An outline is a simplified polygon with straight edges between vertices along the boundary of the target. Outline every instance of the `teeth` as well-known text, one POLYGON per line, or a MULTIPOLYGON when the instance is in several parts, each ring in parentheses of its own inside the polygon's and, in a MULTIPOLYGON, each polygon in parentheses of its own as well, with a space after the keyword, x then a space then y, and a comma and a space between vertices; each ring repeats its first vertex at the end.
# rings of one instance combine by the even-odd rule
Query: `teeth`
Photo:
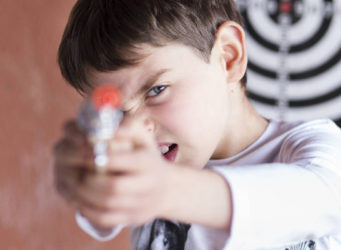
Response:
POLYGON ((165 145, 161 147, 161 152, 162 154, 166 154, 169 150, 169 146, 165 146, 165 145))

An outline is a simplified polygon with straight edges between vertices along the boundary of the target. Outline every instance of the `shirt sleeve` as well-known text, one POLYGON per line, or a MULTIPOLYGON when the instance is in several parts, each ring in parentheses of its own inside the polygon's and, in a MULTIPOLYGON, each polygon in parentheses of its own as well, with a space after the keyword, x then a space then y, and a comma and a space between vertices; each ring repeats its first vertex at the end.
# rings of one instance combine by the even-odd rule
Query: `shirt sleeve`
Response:
POLYGON ((212 167, 213 170, 223 175, 232 190, 233 216, 230 234, 224 249, 261 249, 274 248, 290 244, 295 244, 305 240, 314 239, 329 235, 341 234, 341 132, 336 125, 330 123, 325 126, 318 127, 297 129, 284 139, 279 154, 278 162, 254 165, 227 167, 212 167))
POLYGON ((75 217, 77 223, 82 230, 95 239, 99 241, 107 241, 112 239, 116 237, 122 230, 125 226, 121 225, 111 229, 101 229, 93 225, 84 217, 78 212, 77 211, 75 217))

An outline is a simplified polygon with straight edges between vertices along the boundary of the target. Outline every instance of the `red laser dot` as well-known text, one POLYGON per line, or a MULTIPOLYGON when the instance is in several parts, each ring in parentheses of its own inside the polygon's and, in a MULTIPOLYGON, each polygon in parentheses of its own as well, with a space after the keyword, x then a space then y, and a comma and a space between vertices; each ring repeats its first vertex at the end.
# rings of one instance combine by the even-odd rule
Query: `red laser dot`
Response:
POLYGON ((281 2, 280 7, 280 12, 285 13, 290 13, 292 10, 293 6, 291 2, 281 2))
POLYGON ((99 109, 105 106, 110 106, 113 108, 117 108, 120 106, 121 102, 121 96, 120 92, 116 87, 109 85, 103 85, 97 88, 96 88, 92 95, 92 101, 97 109, 99 109))

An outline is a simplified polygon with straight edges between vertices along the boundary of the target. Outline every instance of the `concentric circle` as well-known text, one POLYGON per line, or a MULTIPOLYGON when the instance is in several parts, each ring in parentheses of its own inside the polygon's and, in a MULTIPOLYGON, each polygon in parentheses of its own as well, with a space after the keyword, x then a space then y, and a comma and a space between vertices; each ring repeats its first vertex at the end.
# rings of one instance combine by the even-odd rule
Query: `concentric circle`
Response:
POLYGON ((341 116, 341 0, 240 0, 236 0, 245 21, 249 57, 248 84, 248 91, 251 99, 260 113, 267 117, 288 120, 308 120, 318 118, 330 118, 340 122, 341 116))

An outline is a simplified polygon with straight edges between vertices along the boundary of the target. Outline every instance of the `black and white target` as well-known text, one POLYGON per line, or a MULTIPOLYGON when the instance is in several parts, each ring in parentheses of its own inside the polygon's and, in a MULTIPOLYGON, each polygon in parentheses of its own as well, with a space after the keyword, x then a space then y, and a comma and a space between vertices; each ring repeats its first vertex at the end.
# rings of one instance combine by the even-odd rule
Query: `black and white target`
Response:
POLYGON ((266 117, 291 121, 296 120, 307 120, 319 118, 331 118, 341 125, 341 0, 235 0, 244 18, 245 23, 249 58, 248 83, 248 93, 257 110, 266 117))

